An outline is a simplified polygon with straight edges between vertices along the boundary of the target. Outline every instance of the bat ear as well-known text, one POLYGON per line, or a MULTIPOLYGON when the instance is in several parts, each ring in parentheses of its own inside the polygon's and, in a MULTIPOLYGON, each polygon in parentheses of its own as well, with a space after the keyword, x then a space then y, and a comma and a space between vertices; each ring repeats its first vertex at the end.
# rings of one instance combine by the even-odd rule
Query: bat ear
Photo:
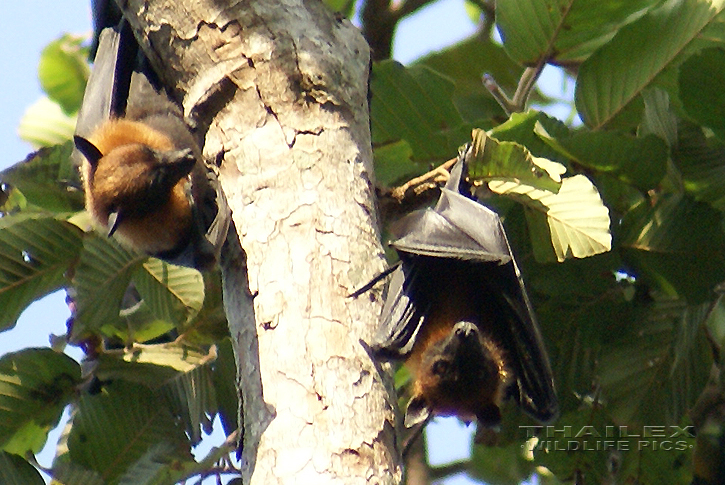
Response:
POLYGON ((431 408, 424 399, 418 396, 414 396, 409 402, 406 412, 404 422, 406 428, 410 428, 414 426, 423 424, 432 417, 431 408))
POLYGON ((85 157, 94 169, 97 165, 98 161, 104 156, 97 147, 87 139, 77 135, 74 135, 74 142, 75 146, 85 157))
POLYGON ((110 237, 115 233, 118 228, 119 224, 121 223, 123 218, 121 213, 119 211, 115 211, 110 213, 108 219, 108 226, 107 224, 108 231, 107 236, 110 237))

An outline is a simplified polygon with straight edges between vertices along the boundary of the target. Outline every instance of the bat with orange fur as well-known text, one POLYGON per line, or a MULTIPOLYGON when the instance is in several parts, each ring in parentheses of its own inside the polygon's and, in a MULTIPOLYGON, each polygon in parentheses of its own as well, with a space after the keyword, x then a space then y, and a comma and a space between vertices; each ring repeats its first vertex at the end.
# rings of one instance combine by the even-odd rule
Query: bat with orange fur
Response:
POLYGON ((523 411, 538 421, 549 422, 559 413, 551 369, 530 301, 498 215, 466 195, 463 154, 455 166, 435 208, 416 211, 405 217, 393 227, 394 241, 390 244, 397 252, 401 262, 393 268, 378 334, 371 347, 379 357, 390 359, 404 359, 413 377, 412 394, 405 416, 405 427, 421 425, 434 415, 455 415, 467 421, 477 420, 481 425, 495 428, 501 421, 500 405, 507 399, 514 399, 523 411))
POLYGON ((180 108, 161 87, 125 20, 116 26, 104 28, 101 32, 93 71, 87 86, 74 137, 84 185, 87 209, 95 223, 126 246, 172 263, 204 270, 212 268, 218 261, 230 222, 230 212, 213 167, 206 165, 197 139, 184 120, 180 108))

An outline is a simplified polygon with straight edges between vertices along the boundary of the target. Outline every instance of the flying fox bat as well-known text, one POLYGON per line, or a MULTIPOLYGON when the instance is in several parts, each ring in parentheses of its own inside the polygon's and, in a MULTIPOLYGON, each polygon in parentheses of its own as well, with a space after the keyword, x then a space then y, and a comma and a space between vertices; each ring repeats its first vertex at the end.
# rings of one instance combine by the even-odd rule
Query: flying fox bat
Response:
MULTIPOLYGON (((413 376, 412 397, 408 405, 405 418, 406 427, 421 425, 434 415, 455 415, 467 421, 477 420, 486 427, 496 427, 501 421, 500 406, 505 399, 513 398, 525 413, 542 422, 549 422, 557 416, 558 408, 550 365, 528 296, 501 223, 497 214, 463 194, 464 153, 456 164, 435 208, 416 211, 401 219, 393 228, 395 239, 391 244, 400 258, 399 264, 391 269, 392 273, 376 339, 371 346, 378 356, 390 359, 404 359, 413 376)), ((372 287, 374 280, 360 291, 372 287)))
POLYGON ((74 141, 78 154, 74 154, 81 167, 87 210, 96 224, 104 228, 109 236, 115 235, 126 246, 175 264, 206 270, 212 268, 218 260, 230 222, 230 212, 214 170, 204 162, 199 144, 183 118, 181 110, 163 89, 140 49, 126 21, 122 19, 118 25, 101 29, 93 72, 89 79, 78 119, 74 141))

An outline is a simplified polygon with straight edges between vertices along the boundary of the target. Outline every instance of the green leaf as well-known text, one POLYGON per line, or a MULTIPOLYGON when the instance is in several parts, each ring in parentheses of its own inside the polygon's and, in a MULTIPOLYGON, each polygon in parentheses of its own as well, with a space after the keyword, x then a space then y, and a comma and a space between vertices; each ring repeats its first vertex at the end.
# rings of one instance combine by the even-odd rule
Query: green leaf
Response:
POLYGON ((672 156, 682 176, 682 182, 687 193, 692 195, 696 200, 708 203, 720 211, 725 211, 725 144, 715 139, 708 140, 703 132, 702 128, 696 125, 681 122, 678 141, 673 152, 672 156))
POLYGON ((373 141, 375 145, 403 140, 409 143, 413 153, 413 160, 426 163, 436 160, 447 160, 467 138, 463 125, 463 120, 453 104, 452 99, 454 88, 453 82, 428 68, 420 66, 408 69, 394 61, 383 61, 374 65, 371 83, 372 98, 371 105, 371 121, 373 141))
POLYGON ((42 88, 51 99, 59 104, 66 113, 75 113, 80 107, 90 70, 86 61, 88 54, 87 49, 82 47, 82 43, 86 38, 67 34, 59 39, 48 44, 42 51, 38 69, 38 75, 42 88))
POLYGON ((595 50, 609 41, 621 27, 641 17, 658 0, 631 0, 623 2, 619 0, 508 0, 496 3, 496 20, 501 30, 505 48, 511 57, 521 64, 534 66, 542 59, 557 64, 569 64, 581 62, 595 50))
POLYGON ((208 434, 212 432, 212 417, 216 414, 217 408, 216 397, 210 365, 202 365, 184 373, 180 373, 173 379, 160 388, 161 393, 165 396, 170 404, 169 409, 175 416, 179 416, 184 424, 192 445, 198 444, 201 439, 201 430, 208 434))
POLYGON ((541 125, 550 136, 560 138, 571 136, 569 128, 560 121, 536 110, 529 110, 522 113, 513 113, 506 122, 490 130, 489 135, 501 141, 513 141, 525 146, 533 155, 555 161, 566 165, 568 159, 548 145, 537 133, 537 126, 541 125))
POLYGON ((420 170, 419 166, 411 160, 413 155, 412 150, 408 142, 404 140, 376 146, 374 150, 374 160, 376 181, 383 186, 391 187, 402 181, 407 180, 415 176, 420 170))
POLYGON ((43 97, 27 108, 20 121, 18 132, 20 138, 28 142, 36 148, 52 146, 64 143, 72 138, 76 123, 76 115, 66 115, 58 104, 45 97, 43 97))
POLYGON ((681 65, 679 79, 679 88, 680 98, 687 114, 699 123, 712 129, 721 139, 725 139, 725 92, 721 89, 725 84, 725 51, 721 48, 711 48, 703 51, 698 55, 694 55, 681 65))
POLYGON ((489 188, 494 192, 511 196, 523 204, 528 209, 526 214, 535 254, 537 261, 561 261, 570 257, 581 258, 605 252, 611 249, 610 219, 608 210, 603 204, 600 196, 593 184, 584 175, 578 175, 561 180, 562 184, 558 193, 539 190, 527 185, 503 181, 489 182, 489 188))
POLYGON ((3 451, 23 455, 27 452, 40 452, 47 438, 47 433, 57 425, 64 408, 73 398, 76 386, 80 381, 80 366, 69 357, 46 348, 30 348, 17 352, 6 354, 0 358, 0 445, 3 451))
POLYGON ((116 336, 125 340, 127 336, 127 329, 120 315, 121 303, 126 292, 132 275, 147 258, 146 256, 127 251, 111 238, 104 238, 94 233, 88 233, 84 239, 80 262, 73 279, 76 294, 77 310, 71 335, 71 340, 77 342, 85 338, 90 334, 100 334, 106 336, 116 336))
POLYGON ((67 450, 61 454, 57 455, 53 462, 52 473, 54 478, 50 485, 107 485, 99 473, 89 470, 69 460, 67 450))
POLYGON ((41 209, 57 213, 83 211, 84 200, 77 175, 70 158, 72 150, 72 143, 68 142, 61 145, 44 148, 28 156, 26 160, 14 165, 0 173, 0 181, 7 183, 20 190, 28 203, 41 209))
POLYGON ((101 475, 106 483, 115 483, 151 450, 164 450, 155 458, 169 464, 172 468, 192 459, 189 449, 189 441, 160 396, 144 386, 123 381, 115 381, 103 387, 103 391, 94 395, 82 394, 72 421, 72 426, 68 439, 69 454, 72 461, 101 475))
POLYGON ((722 214, 709 206, 680 195, 666 195, 653 202, 645 201, 625 214, 619 234, 621 246, 625 249, 623 256, 637 271, 637 276, 656 286, 671 296, 683 296, 693 305, 712 298, 714 286, 725 280, 725 237, 722 226, 722 214))
POLYGON ((525 147, 515 142, 501 142, 487 135, 484 130, 473 130, 471 147, 467 154, 468 173, 471 181, 480 181, 503 180, 527 185, 534 188, 555 193, 559 191, 561 184, 560 175, 566 171, 565 167, 553 162, 533 157, 525 147), (553 174, 548 170, 555 170, 553 174))
POLYGON ((608 412, 620 423, 634 423, 646 425, 650 423, 673 424, 681 422, 686 412, 694 403, 707 380, 712 362, 709 352, 702 351, 708 346, 701 326, 708 313, 709 303, 688 307, 683 300, 662 298, 655 301, 644 315, 626 331, 620 333, 618 341, 605 349, 601 358, 600 382, 608 412))
POLYGON ((637 21, 621 29, 615 37, 583 63, 579 71, 576 93, 576 103, 583 121, 592 128, 599 129, 621 115, 635 103, 641 103, 639 96, 645 89, 652 86, 660 75, 675 68, 697 50, 712 45, 721 45, 725 37, 721 24, 723 20, 721 13, 725 4, 722 0, 669 0, 650 11, 637 21))
POLYGON ((45 215, 33 214, 20 214, 0 218, 0 309, 0 329, 12 327, 23 310, 31 303, 41 297, 58 289, 67 284, 66 271, 76 262, 82 248, 82 232, 75 226, 67 222, 54 219, 45 215))
POLYGON ((519 484, 529 478, 535 469, 535 464, 524 457, 525 450, 519 441, 503 446, 490 447, 476 446, 472 448, 472 465, 468 470, 470 475, 485 483, 508 484, 519 484))
POLYGON ((580 131, 568 137, 554 138, 539 124, 536 129, 536 133, 553 148, 580 165, 600 172, 613 174, 622 180, 644 191, 654 188, 665 175, 668 156, 668 148, 662 140, 652 135, 640 138, 617 132, 598 132, 580 131))
POLYGON ((139 293, 156 317, 174 323, 177 327, 185 324, 200 311, 204 302, 205 291, 203 278, 199 271, 189 268, 169 264, 155 258, 149 258, 133 276, 133 280, 139 293))
POLYGON ((12 454, 0 451, 0 483, 7 485, 44 485, 44 481, 37 469, 20 456, 16 454, 12 454))
POLYGON ((173 343, 144 345, 136 344, 131 348, 116 352, 109 351, 97 357, 99 363, 96 374, 99 379, 106 380, 122 379, 132 382, 139 383, 151 388, 157 388, 176 378, 178 373, 189 372, 210 360, 213 360, 214 355, 185 345, 173 343))
POLYGON ((677 142, 677 117, 673 112, 670 106, 669 96, 667 92, 662 89, 654 87, 646 89, 641 93, 644 101, 644 114, 642 122, 639 128, 639 136, 645 136, 649 134, 653 134, 665 141, 668 147, 674 147, 677 142))
POLYGON ((506 92, 514 92, 524 68, 513 62, 500 45, 490 40, 482 39, 479 33, 451 47, 428 55, 416 61, 416 65, 424 65, 454 81, 455 87, 452 100, 465 120, 481 123, 479 120, 488 120, 495 116, 500 117, 505 116, 503 110, 483 84, 482 79, 483 72, 492 75, 499 87, 506 92))

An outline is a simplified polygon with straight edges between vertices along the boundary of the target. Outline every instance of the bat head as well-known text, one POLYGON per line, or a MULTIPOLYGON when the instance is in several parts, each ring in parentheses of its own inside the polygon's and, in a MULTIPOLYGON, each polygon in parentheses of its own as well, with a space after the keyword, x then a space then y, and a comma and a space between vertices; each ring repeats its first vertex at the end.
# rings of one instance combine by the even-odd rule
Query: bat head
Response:
POLYGON ((423 353, 415 385, 414 395, 409 404, 406 412, 405 423, 407 428, 424 421, 434 414, 445 415, 456 415, 465 420, 477 419, 482 424, 495 427, 500 421, 501 416, 498 408, 510 379, 510 374, 505 359, 505 352, 494 340, 483 334, 477 325, 468 321, 462 321, 455 324, 447 335, 430 345, 423 353))

